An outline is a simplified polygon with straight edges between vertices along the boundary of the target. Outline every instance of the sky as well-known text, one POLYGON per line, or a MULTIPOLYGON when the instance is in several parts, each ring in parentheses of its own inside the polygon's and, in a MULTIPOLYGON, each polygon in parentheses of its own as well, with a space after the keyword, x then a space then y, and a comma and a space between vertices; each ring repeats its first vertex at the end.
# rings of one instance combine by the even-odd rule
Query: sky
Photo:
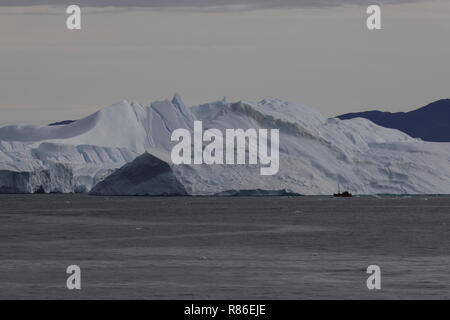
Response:
POLYGON ((180 94, 187 105, 192 105, 226 98, 230 101, 258 101, 265 98, 275 98, 304 104, 317 109, 324 115, 330 117, 344 113, 373 109, 395 112, 412 110, 438 99, 450 97, 449 83, 450 65, 450 0, 399 1, 379 0, 382 10, 382 30, 370 31, 366 28, 366 8, 373 1, 359 0, 226 0, 38 0, 0 0, 0 126, 21 123, 41 124, 68 119, 79 119, 101 108, 125 99, 145 104, 180 94), (65 7, 68 3, 82 6, 82 31, 67 31, 65 7))

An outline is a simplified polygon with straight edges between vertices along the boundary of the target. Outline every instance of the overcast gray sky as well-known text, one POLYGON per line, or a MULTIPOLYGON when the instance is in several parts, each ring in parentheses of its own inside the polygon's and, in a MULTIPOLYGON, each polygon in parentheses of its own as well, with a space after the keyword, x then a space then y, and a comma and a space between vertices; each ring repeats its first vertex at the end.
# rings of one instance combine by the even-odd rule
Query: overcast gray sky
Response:
POLYGON ((406 111, 437 99, 449 97, 450 51, 450 0, 399 1, 379 0, 383 11, 383 31, 368 31, 365 26, 367 5, 374 2, 364 0, 318 1, 270 0, 163 0, 90 0, 67 1, 55 0, 0 0, 0 125, 19 123, 46 123, 58 120, 80 118, 110 104, 125 99, 146 103, 158 99, 169 98, 177 91, 189 105, 220 99, 225 95, 230 100, 259 100, 263 98, 277 98, 302 103, 317 108, 327 117, 347 112, 377 108, 392 111, 406 111), (81 4, 83 11, 81 31, 68 31, 65 26, 66 17, 64 4, 81 4))

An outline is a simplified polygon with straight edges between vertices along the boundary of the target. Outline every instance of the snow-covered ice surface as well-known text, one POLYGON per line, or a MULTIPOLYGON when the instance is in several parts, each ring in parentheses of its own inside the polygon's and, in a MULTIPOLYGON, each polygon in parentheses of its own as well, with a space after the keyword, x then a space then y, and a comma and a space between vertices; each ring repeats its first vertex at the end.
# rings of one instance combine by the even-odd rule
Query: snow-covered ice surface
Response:
POLYGON ((125 101, 103 109, 85 118, 66 125, 56 126, 40 126, 18 125, 0 128, 0 192, 8 193, 59 192, 89 192, 95 185, 94 194, 184 194, 202 195, 228 193, 234 194, 240 190, 267 190, 308 195, 317 194, 331 194, 336 191, 338 183, 356 194, 450 194, 450 143, 432 143, 414 139, 399 131, 378 126, 362 118, 349 120, 327 119, 314 110, 301 105, 275 100, 263 100, 258 103, 228 103, 224 100, 193 107, 186 107, 178 95, 171 100, 159 101, 146 106, 125 101), (174 129, 185 128, 192 132, 194 120, 203 120, 203 128, 231 129, 235 128, 280 129, 280 171, 274 176, 260 176, 260 165, 175 165, 171 163, 170 154, 175 143, 169 139, 174 129), (157 165, 164 169, 162 174, 149 173, 145 181, 129 179, 131 170, 144 174, 148 168, 154 165, 155 158, 159 159, 157 165), (134 163, 130 163, 145 152, 154 157, 142 156, 134 163), (130 164, 126 169, 112 173, 126 164, 130 164))

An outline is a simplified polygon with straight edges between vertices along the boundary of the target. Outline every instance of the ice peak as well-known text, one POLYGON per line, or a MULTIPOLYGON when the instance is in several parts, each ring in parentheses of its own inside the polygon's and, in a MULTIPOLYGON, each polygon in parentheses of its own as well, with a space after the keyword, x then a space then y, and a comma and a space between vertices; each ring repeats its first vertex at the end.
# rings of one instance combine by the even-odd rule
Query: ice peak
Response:
POLYGON ((178 93, 175 93, 173 97, 171 102, 175 105, 179 107, 180 108, 184 108, 182 109, 186 108, 186 107, 181 97, 178 93))

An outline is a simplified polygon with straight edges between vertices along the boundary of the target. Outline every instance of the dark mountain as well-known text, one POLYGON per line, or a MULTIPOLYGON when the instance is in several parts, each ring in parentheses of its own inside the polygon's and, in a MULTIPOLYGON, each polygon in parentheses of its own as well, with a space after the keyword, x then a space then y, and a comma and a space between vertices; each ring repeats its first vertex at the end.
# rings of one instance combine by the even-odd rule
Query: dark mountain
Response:
POLYGON ((368 119, 381 126, 400 130, 415 138, 420 138, 425 141, 444 142, 450 142, 450 99, 444 99, 432 103, 419 109, 405 113, 403 112, 395 113, 376 111, 371 111, 346 114, 336 117, 343 120, 355 118, 359 117, 368 119))

